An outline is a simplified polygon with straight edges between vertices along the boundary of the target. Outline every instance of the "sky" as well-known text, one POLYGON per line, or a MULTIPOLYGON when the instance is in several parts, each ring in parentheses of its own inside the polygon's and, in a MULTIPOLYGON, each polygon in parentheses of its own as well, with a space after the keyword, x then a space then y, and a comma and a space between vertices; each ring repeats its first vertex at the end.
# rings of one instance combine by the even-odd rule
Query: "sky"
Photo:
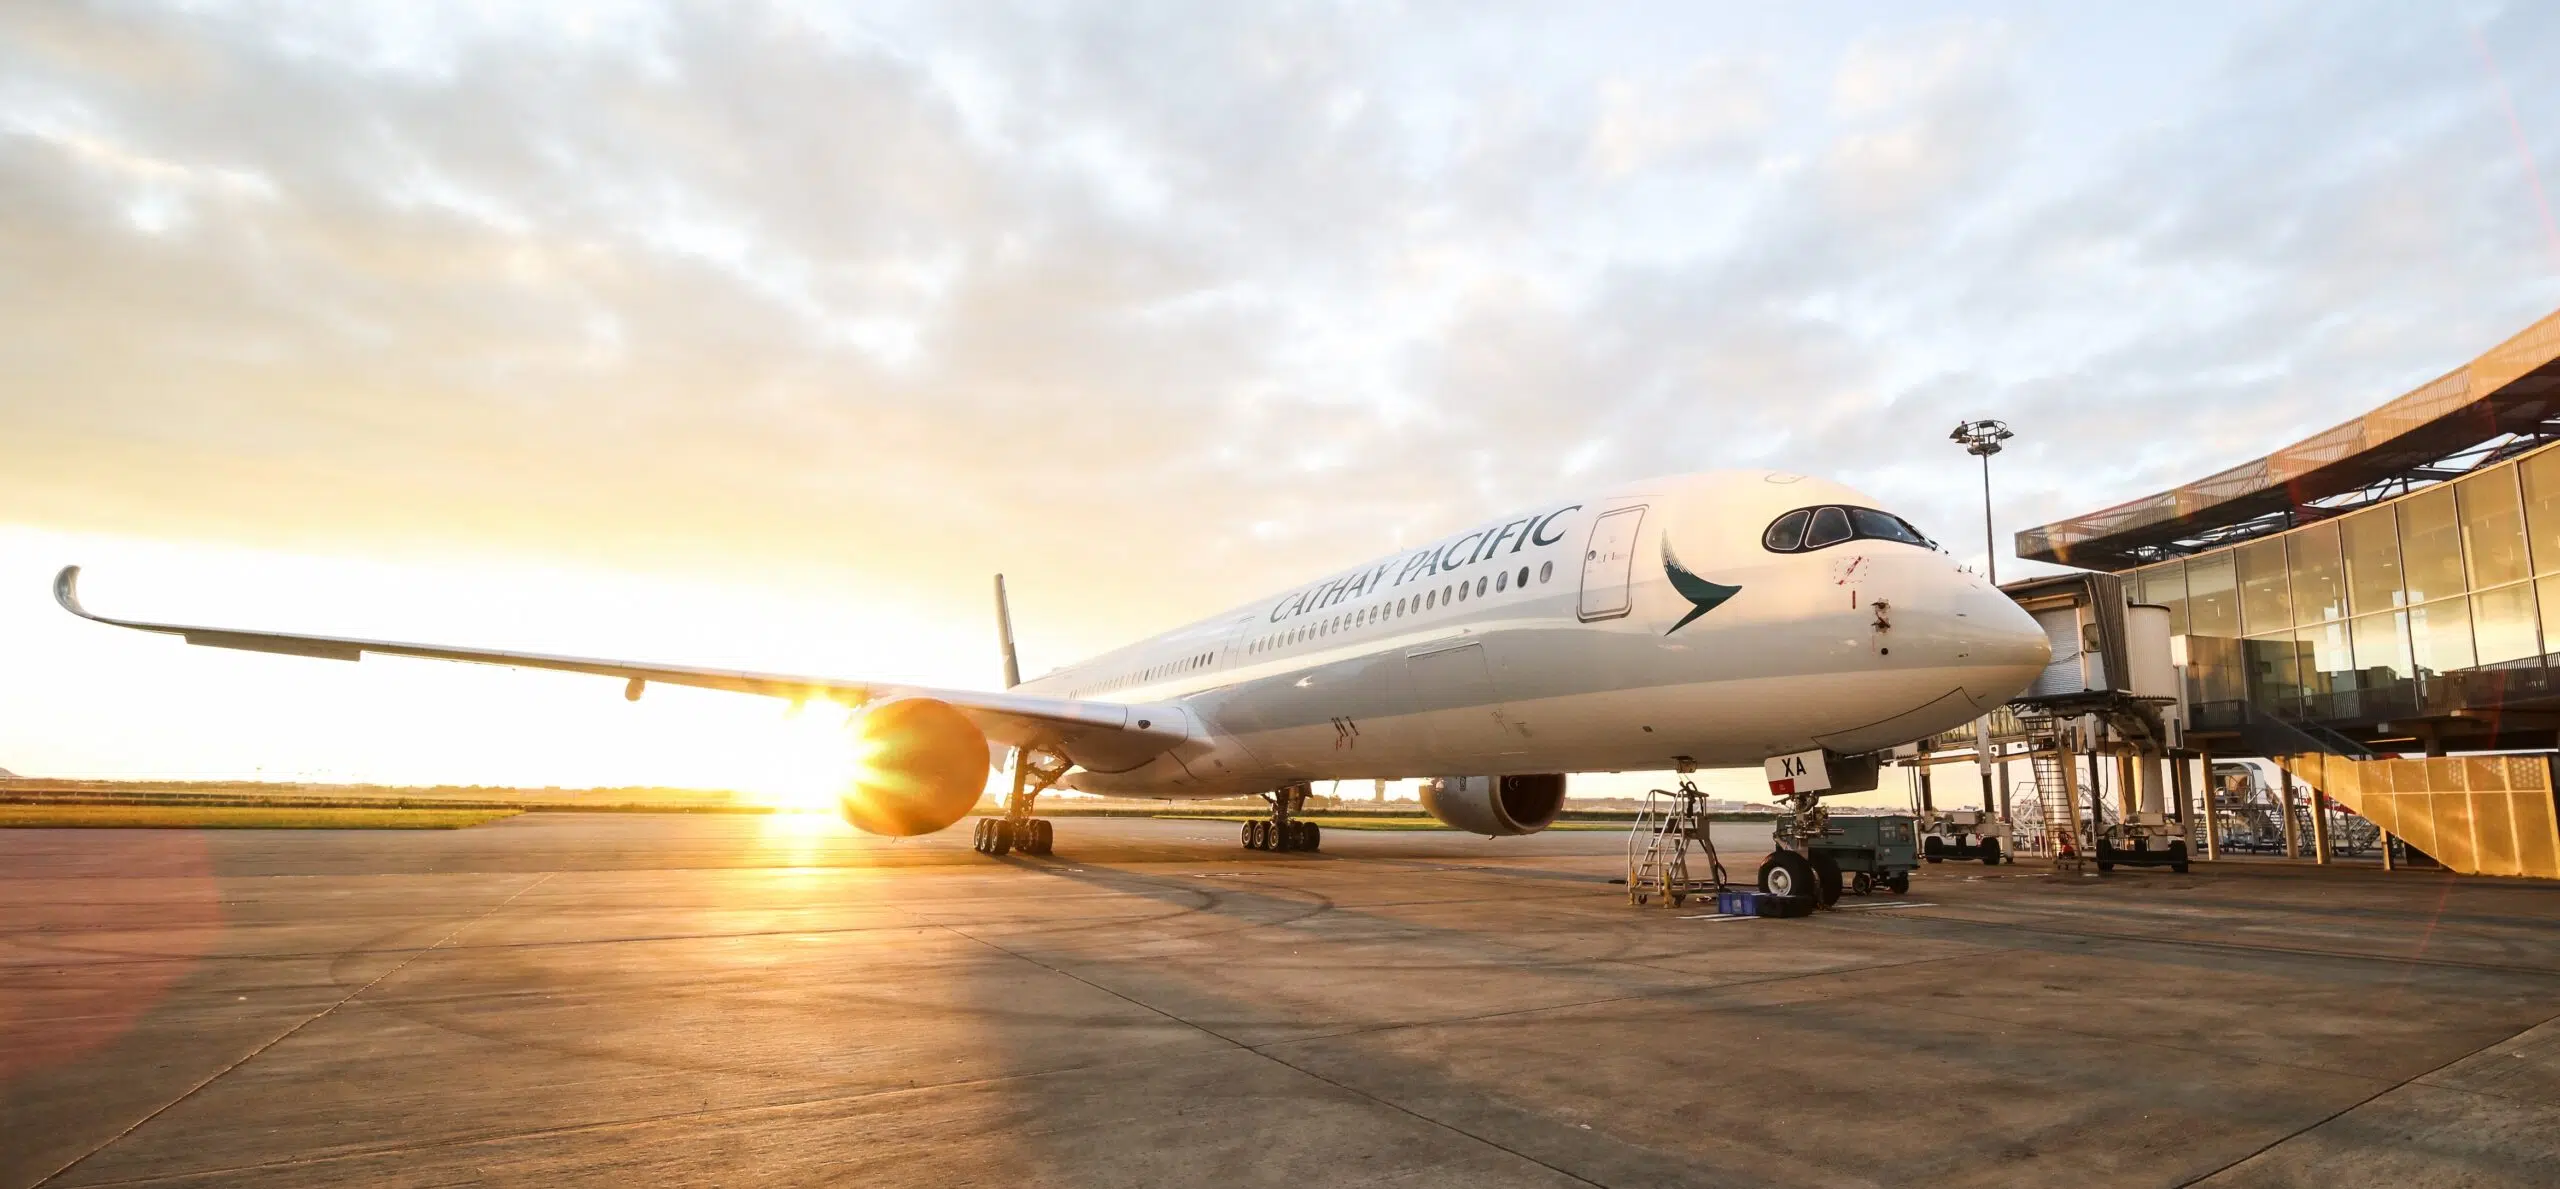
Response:
POLYGON ((50 606, 52 570, 83 562, 90 605, 111 613, 983 687, 997 682, 987 575, 1008 573, 1025 668, 1034 673, 1497 512, 1645 474, 1763 465, 1841 478, 1981 562, 1979 472, 1944 436, 1959 418, 2003 417, 2019 434, 1993 466, 2004 575, 2008 532, 2195 478, 2361 412, 2463 362, 2560 305, 2560 8, 2542 4, 1774 5, 1231 4, 192 3, 0 5, 0 766, 45 775, 738 787, 794 779, 842 730, 759 699, 670 690, 627 705, 610 681, 379 659, 352 665, 197 649, 75 622, 50 606))

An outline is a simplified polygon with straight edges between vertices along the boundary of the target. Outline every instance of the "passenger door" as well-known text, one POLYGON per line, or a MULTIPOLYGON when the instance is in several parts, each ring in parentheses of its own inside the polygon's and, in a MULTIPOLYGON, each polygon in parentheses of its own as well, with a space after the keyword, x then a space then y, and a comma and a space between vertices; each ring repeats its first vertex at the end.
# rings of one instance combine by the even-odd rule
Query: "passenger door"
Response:
POLYGON ((1595 519, 1588 539, 1580 592, 1579 618, 1586 622, 1626 616, 1631 610, 1630 589, 1637 537, 1645 509, 1644 505, 1611 511, 1595 519))

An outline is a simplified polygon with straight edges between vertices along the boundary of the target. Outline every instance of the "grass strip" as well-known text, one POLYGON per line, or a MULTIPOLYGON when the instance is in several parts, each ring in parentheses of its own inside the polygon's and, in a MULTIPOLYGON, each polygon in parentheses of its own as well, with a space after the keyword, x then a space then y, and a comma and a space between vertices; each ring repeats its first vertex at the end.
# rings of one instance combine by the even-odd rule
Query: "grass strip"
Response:
POLYGON ((278 829, 457 829, 513 816, 521 811, 510 809, 397 809, 160 805, 0 804, 0 828, 278 829))
MULTIPOLYGON (((1451 828, 1428 816, 1396 816, 1373 814, 1340 815, 1316 814, 1294 814, 1294 820, 1313 822, 1326 829, 1390 831, 1414 831, 1447 830, 1451 828)), ((1184 820, 1230 822, 1257 820, 1267 815, 1257 814, 1195 814, 1162 813, 1153 815, 1161 820, 1184 820)), ((1549 830, 1627 830, 1626 822, 1590 821, 1559 821, 1548 826, 1549 830)))

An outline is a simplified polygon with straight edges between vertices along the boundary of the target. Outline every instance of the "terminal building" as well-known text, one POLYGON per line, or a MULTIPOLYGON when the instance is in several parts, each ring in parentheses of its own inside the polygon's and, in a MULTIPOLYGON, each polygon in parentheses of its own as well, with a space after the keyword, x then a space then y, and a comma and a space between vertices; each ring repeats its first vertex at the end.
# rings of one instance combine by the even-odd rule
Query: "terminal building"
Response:
POLYGON ((2489 860, 2480 869, 2560 875, 2548 758, 2560 748, 2560 313, 2554 313, 2460 367, 2351 421, 2181 486, 2016 534, 2019 557, 2117 575, 2128 603, 2166 607, 2183 670, 2183 745, 2190 755, 2280 757, 2317 787, 2429 852, 2463 849, 2489 860), (2387 768, 2373 765, 2384 757, 2411 757, 2387 768))

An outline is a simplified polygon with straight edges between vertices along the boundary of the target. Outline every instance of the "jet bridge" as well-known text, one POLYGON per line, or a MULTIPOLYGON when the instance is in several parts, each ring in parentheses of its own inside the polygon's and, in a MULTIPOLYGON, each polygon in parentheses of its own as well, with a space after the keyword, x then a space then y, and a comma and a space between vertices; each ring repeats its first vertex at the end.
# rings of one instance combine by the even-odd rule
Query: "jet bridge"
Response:
POLYGON ((1913 769, 1925 855, 1998 861, 2004 838, 2008 852, 2048 856, 2067 868, 2093 860, 2103 872, 2120 863, 2186 869, 2190 851, 2182 697, 2167 608, 2127 603, 2121 579, 2107 573, 2072 573, 2005 584, 2002 588, 2046 628, 2053 659, 2031 687, 1996 714, 1918 745, 1896 761, 1913 769), (1937 763, 1982 760, 1982 811, 1939 811, 1927 771, 1937 763), (2036 776, 2023 799, 2007 786, 2011 762, 2028 759, 2036 776))

